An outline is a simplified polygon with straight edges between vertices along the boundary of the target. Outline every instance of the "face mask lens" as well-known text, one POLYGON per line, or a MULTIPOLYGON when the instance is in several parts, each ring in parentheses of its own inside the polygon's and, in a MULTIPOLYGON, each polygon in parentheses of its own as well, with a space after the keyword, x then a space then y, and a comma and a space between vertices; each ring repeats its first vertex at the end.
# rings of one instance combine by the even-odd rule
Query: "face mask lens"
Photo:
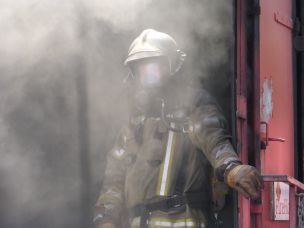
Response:
POLYGON ((134 67, 133 71, 135 75, 135 77, 140 86, 145 88, 154 87, 160 87, 162 84, 166 75, 166 69, 165 64, 162 63, 157 61, 148 62, 143 62, 134 67))
POLYGON ((161 70, 159 65, 155 63, 148 63, 140 67, 139 68, 139 78, 140 84, 146 87, 155 86, 160 86, 161 80, 161 70))

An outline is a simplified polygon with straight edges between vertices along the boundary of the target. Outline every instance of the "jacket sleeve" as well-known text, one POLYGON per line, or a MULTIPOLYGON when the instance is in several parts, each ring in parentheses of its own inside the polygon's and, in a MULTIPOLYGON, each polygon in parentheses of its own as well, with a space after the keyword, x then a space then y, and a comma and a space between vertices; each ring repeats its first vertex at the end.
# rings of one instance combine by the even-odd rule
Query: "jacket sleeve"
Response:
POLYGON ((215 170, 215 174, 218 179, 222 181, 224 180, 224 173, 227 166, 231 163, 241 163, 230 141, 231 137, 227 129, 227 123, 225 118, 218 107, 215 103, 207 103, 205 104, 199 105, 194 108, 190 117, 190 131, 189 136, 193 144, 197 146, 205 155, 215 170))
POLYGON ((94 217, 94 224, 103 223, 111 223, 116 224, 119 222, 122 215, 124 199, 124 191, 126 168, 127 166, 125 161, 127 156, 126 145, 128 138, 125 128, 120 133, 118 138, 114 146, 107 155, 107 164, 104 176, 102 188, 99 197, 95 206, 94 217))

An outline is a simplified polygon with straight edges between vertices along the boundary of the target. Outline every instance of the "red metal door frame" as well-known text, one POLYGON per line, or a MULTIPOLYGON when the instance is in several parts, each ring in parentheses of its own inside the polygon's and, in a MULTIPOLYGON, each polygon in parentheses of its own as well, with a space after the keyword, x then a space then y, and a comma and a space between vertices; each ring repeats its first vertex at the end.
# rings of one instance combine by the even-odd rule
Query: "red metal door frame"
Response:
MULTIPOLYGON (((237 121, 236 125, 237 133, 237 147, 239 155, 243 163, 248 163, 247 136, 247 86, 246 82, 247 66, 247 48, 246 41, 247 43, 246 28, 246 5, 245 1, 241 0, 237 0, 236 3, 236 68, 236 84, 237 116, 237 121)), ((240 195, 238 205, 239 203, 239 227, 244 228, 250 228, 250 202, 244 197, 240 195)))

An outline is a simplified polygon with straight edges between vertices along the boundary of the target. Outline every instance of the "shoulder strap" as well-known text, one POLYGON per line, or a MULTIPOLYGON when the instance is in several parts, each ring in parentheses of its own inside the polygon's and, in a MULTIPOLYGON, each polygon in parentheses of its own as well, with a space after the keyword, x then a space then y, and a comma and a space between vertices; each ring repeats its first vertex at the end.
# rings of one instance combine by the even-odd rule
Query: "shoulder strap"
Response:
MULTIPOLYGON (((178 171, 175 184, 174 190, 174 194, 178 195, 182 195, 184 192, 184 190, 186 182, 186 168, 189 160, 189 156, 186 156, 186 152, 189 147, 190 143, 190 142, 187 137, 183 137, 183 141, 182 148, 181 153, 182 151, 182 156, 180 156, 180 160, 178 165, 177 166, 178 171)), ((186 135, 185 132, 184 135, 186 135)))

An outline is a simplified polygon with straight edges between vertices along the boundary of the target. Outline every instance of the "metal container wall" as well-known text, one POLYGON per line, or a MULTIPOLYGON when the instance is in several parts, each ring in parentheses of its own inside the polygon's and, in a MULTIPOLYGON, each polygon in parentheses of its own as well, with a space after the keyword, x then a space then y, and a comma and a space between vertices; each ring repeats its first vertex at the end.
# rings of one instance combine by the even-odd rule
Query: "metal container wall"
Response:
MULTIPOLYGON (((294 177, 294 122, 293 85, 292 52, 292 31, 293 27, 292 14, 292 1, 288 0, 260 0, 261 11, 260 18, 260 119, 266 123, 261 125, 261 137, 264 141, 268 141, 266 149, 261 151, 261 170, 263 174, 286 174, 294 177)), ((272 221, 270 213, 270 184, 265 182, 265 188, 262 195, 262 221, 263 227, 290 227, 288 221, 272 221)))

